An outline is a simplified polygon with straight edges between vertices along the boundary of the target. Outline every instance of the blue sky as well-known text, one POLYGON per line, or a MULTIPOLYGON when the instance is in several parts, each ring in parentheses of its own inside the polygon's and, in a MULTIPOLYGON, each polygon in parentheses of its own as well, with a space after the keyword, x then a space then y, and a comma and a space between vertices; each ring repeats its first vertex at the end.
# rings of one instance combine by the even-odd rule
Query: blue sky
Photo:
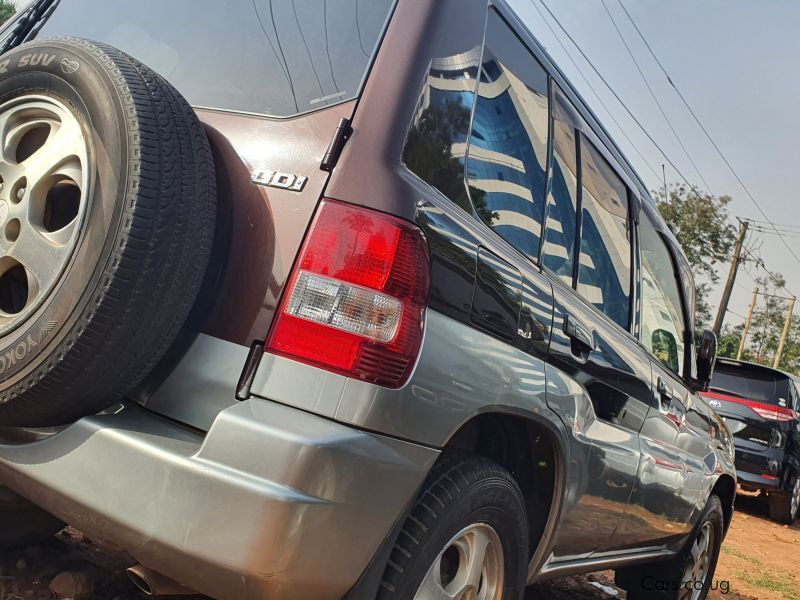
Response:
MULTIPOLYGON (((775 224, 800 226, 799 190, 795 178, 800 158, 796 133, 800 132, 800 79, 797 75, 800 64, 800 3, 795 0, 668 0, 604 0, 681 139, 713 194, 733 196, 732 215, 764 220, 692 118, 658 68, 619 4, 624 4, 679 89, 768 216, 775 224)), ((688 180, 702 188, 701 180, 668 127, 617 34, 601 0, 544 0, 608 81, 688 180)), ((666 162, 563 35, 561 39, 580 69, 658 175, 658 179, 623 136, 536 11, 535 3, 547 19, 551 19, 538 0, 509 0, 598 115, 649 187, 661 186, 661 164, 666 162)), ((785 274, 788 291, 800 295, 800 266, 776 235, 757 234, 748 238, 748 245, 758 247, 768 269, 785 274)), ((729 308, 745 316, 755 282, 741 269, 729 308)), ((800 238, 785 238, 800 257, 800 238)), ((679 181, 679 176, 667 165, 667 181, 679 181)), ((744 318, 728 313, 726 323, 738 323, 744 318)), ((727 264, 719 266, 723 281, 729 269, 727 264)), ((720 289, 711 297, 715 310, 720 289)), ((551 21, 554 30, 560 33, 557 25, 551 21)))

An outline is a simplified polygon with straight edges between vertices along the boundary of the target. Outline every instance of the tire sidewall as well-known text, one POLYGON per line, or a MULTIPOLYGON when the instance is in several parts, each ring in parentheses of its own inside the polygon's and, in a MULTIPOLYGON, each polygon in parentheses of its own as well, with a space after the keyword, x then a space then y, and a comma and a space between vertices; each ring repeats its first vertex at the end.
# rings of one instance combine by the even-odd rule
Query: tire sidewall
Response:
POLYGON ((448 506, 432 535, 425 541, 412 561, 403 585, 398 594, 399 598, 413 598, 434 561, 447 545, 459 532, 473 524, 487 524, 496 531, 503 547, 504 575, 504 599, 521 598, 527 573, 528 541, 524 502, 519 494, 505 479, 490 478, 478 482, 464 492, 452 505, 448 506))
POLYGON ((720 499, 715 495, 711 495, 696 525, 683 548, 676 556, 665 562, 650 563, 617 570, 616 575, 616 583, 627 591, 627 597, 631 600, 678 600, 682 587, 682 578, 690 556, 691 548, 705 523, 711 522, 715 536, 715 542, 707 575, 703 584, 704 589, 701 600, 706 598, 712 586, 724 534, 724 516, 720 499))
POLYGON ((711 523, 714 533, 714 546, 708 571, 703 584, 704 589, 699 600, 703 600, 707 597, 712 585, 718 561, 725 532, 724 525, 724 516, 721 502, 716 495, 711 495, 702 516, 690 540, 681 554, 682 560, 676 561, 681 570, 677 573, 677 579, 681 580, 690 555, 691 548, 702 529, 706 523, 711 523))
POLYGON ((52 363, 59 360, 83 330, 81 321, 91 318, 91 303, 99 304, 110 279, 103 273, 115 244, 124 243, 124 238, 118 235, 126 202, 129 174, 129 141, 125 123, 134 107, 125 107, 107 71, 96 56, 75 47, 54 41, 42 41, 24 45, 6 54, 0 64, 0 105, 22 95, 42 95, 57 99, 71 111, 80 124, 87 142, 88 156, 88 204, 72 256, 50 294, 29 318, 0 339, 0 402, 29 388, 48 371, 52 363), (36 377, 36 369, 41 369, 42 375, 36 377))

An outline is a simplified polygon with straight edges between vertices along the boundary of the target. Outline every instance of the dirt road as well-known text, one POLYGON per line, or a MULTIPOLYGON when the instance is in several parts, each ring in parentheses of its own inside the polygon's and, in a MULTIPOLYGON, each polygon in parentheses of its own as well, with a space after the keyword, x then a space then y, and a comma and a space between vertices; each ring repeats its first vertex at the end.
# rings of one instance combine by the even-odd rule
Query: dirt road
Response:
MULTIPOLYGON (((0 555, 0 600, 47 600, 72 597, 77 590, 80 598, 100 600, 141 600, 146 597, 138 593, 127 580, 124 570, 130 561, 124 554, 100 547, 73 530, 68 529, 48 544, 0 555), (59 595, 50 594, 54 578, 58 578, 55 584, 59 595)), ((723 548, 716 576, 720 589, 708 596, 714 600, 800 600, 800 522, 792 527, 781 526, 768 520, 760 502, 752 498, 740 497, 737 501, 737 510, 731 530, 723 548)), ((531 587, 525 600, 625 600, 625 594, 613 586, 613 573, 605 572, 582 577, 570 577, 531 587)))

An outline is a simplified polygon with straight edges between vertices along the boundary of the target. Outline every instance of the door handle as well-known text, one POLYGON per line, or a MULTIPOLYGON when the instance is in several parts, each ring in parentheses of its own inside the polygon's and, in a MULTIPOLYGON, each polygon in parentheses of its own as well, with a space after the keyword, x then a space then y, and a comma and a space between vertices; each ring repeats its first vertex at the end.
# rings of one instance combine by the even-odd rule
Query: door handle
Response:
POLYGON ((665 411, 669 409, 671 405, 673 396, 672 391, 669 385, 660 377, 659 377, 657 381, 657 390, 659 397, 662 411, 665 411))
POLYGON ((573 353, 580 356, 585 359, 594 349, 594 342, 592 332, 571 315, 568 314, 564 316, 563 325, 563 330, 566 336, 570 338, 572 342, 573 353))

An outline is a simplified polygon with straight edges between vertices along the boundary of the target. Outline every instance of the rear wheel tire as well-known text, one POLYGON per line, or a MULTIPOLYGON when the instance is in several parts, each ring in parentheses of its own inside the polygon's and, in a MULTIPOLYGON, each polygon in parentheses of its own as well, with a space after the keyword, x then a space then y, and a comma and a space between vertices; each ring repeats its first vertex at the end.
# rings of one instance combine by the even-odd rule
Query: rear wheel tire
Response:
POLYGON ((617 585, 626 590, 628 600, 705 600, 711 587, 724 535, 724 516, 720 499, 715 495, 711 495, 694 533, 682 551, 669 561, 643 565, 618 570, 615 577, 617 585))
POLYGON ((10 550, 43 542, 62 529, 65 525, 56 518, 5 487, 0 487, 0 550, 10 550))
POLYGON ((795 476, 792 492, 786 493, 769 494, 767 498, 769 509, 771 519, 780 523, 790 525, 796 521, 800 507, 800 476, 795 476))
POLYGON ((528 530, 524 499, 518 485, 508 471, 488 459, 459 454, 443 456, 433 468, 419 496, 398 537, 386 568, 377 598, 381 600, 438 600, 449 595, 488 600, 515 600, 522 597, 527 570, 528 554, 528 530))

